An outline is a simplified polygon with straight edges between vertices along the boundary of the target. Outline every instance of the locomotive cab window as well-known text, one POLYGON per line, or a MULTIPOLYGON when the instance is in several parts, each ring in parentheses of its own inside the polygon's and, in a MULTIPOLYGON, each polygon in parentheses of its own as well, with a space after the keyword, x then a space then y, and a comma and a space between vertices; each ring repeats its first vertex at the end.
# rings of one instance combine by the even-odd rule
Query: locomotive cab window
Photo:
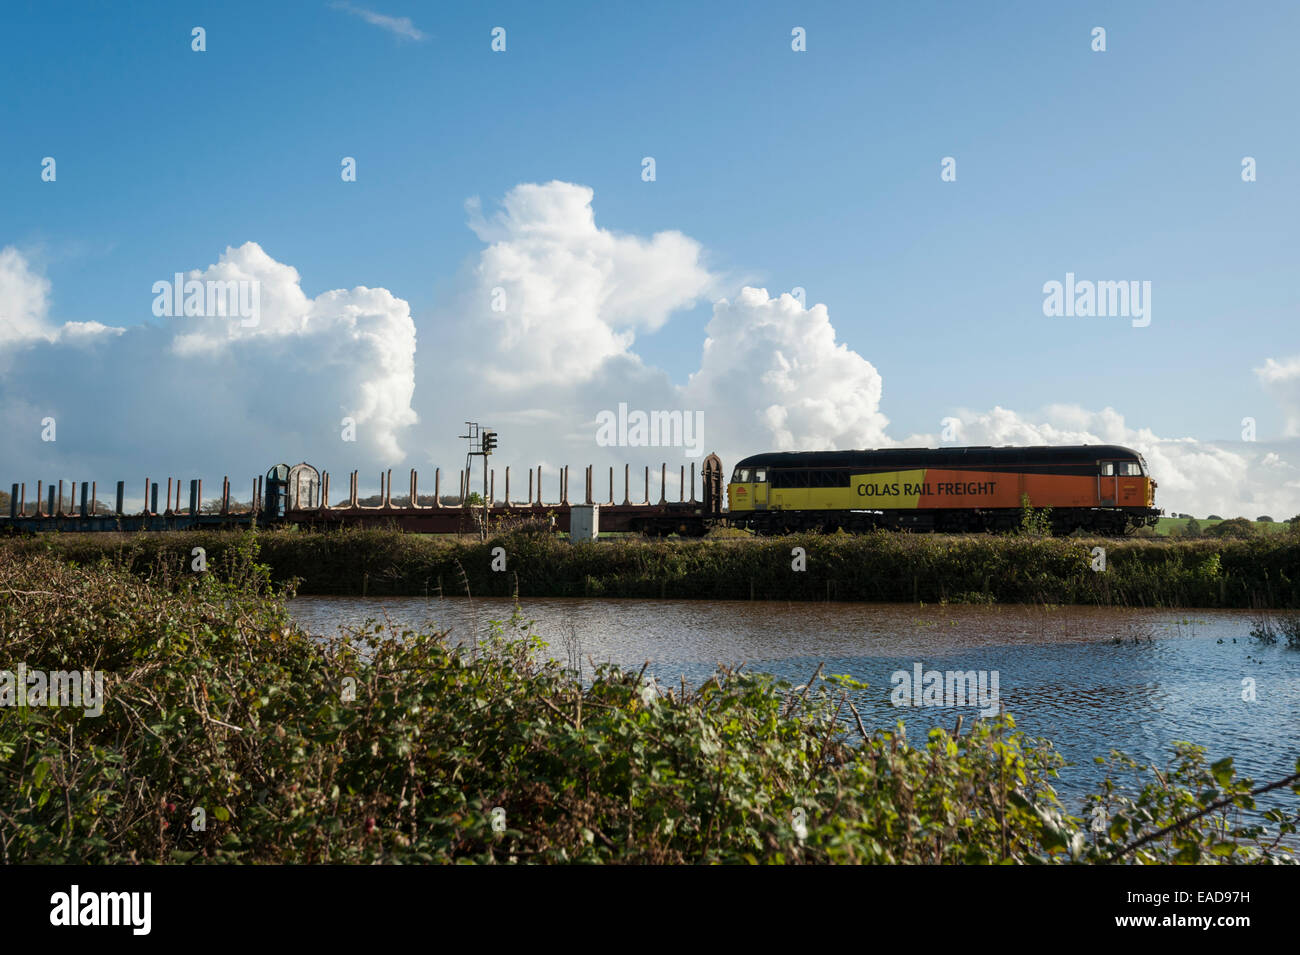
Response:
POLYGON ((767 479, 767 472, 765 468, 756 468, 753 473, 753 481, 756 483, 766 483, 767 479))
POLYGON ((751 469, 736 468, 733 475, 732 483, 749 483, 751 479, 751 469))
POLYGON ((1121 476, 1140 476, 1142 472, 1137 461, 1127 461, 1125 462, 1120 462, 1120 470, 1119 472, 1121 476))
POLYGON ((1109 461, 1101 463, 1101 476, 1114 476, 1115 472, 1115 462, 1109 461))

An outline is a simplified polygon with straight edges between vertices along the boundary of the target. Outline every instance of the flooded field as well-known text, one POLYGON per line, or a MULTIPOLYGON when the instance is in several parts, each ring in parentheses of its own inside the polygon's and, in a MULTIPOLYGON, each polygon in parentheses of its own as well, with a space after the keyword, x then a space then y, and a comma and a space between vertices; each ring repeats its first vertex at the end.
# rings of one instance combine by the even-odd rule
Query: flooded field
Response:
MULTIPOLYGON (((1062 772, 1061 789, 1067 794, 1088 790, 1100 777, 1092 758, 1118 748, 1147 761, 1163 761, 1174 739, 1205 745, 1213 759, 1232 754, 1240 768, 1262 781, 1291 773, 1300 748, 1300 652, 1250 640, 1250 613, 1239 611, 1167 611, 1082 607, 1052 608, 567 599, 524 600, 521 608, 556 659, 590 670, 593 661, 647 669, 662 683, 701 683, 718 664, 747 666, 801 684, 824 662, 826 673, 847 673, 870 685, 855 698, 869 730, 904 719, 915 732, 938 724, 952 729, 960 713, 969 721, 980 713, 980 701, 920 707, 895 705, 903 675, 934 670, 986 673, 986 701, 996 685, 997 700, 1029 734, 1050 738, 1073 765, 1062 772)), ((401 628, 450 630, 453 639, 464 640, 511 614, 510 600, 303 597, 289 603, 296 621, 315 634, 331 634, 375 620, 401 628)))

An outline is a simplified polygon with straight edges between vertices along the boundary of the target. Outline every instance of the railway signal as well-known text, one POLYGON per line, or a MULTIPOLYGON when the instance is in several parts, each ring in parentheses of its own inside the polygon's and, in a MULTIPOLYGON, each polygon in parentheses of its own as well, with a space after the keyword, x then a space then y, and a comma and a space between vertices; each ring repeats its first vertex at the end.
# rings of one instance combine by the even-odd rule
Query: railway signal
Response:
POLYGON ((497 432, 483 429, 475 422, 466 422, 468 432, 460 437, 470 440, 470 449, 467 453, 466 469, 467 479, 465 492, 468 496, 468 475, 470 468, 470 458, 477 456, 483 457, 483 479, 484 483, 483 500, 483 518, 480 531, 481 540, 486 540, 490 511, 488 465, 487 458, 497 447, 497 432))

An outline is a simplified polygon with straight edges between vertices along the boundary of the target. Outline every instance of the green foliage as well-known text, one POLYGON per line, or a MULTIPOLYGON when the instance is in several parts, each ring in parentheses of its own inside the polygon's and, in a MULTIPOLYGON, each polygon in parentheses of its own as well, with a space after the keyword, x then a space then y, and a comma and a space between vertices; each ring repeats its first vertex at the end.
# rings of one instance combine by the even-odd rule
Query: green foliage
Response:
MULTIPOLYGON (((236 862, 282 863, 563 862, 704 863, 1015 863, 1122 861, 1287 861, 1273 835, 1296 831, 1292 809, 1248 817, 1251 783, 1234 776, 1230 759, 1207 766, 1199 749, 1179 749, 1174 766, 1133 787, 1109 780, 1094 800, 1107 823, 1097 831, 1062 810, 1051 784, 1063 760, 1050 744, 1023 736, 1011 718, 977 722, 963 734, 935 729, 912 742, 903 727, 862 732, 849 695, 863 687, 849 676, 831 676, 794 688, 765 676, 722 670, 697 690, 664 693, 635 674, 604 666, 587 685, 543 655, 518 611, 475 648, 456 648, 441 635, 368 629, 347 639, 321 641, 293 630, 249 534, 224 553, 221 574, 176 574, 160 563, 146 580, 115 565, 74 566, 37 553, 0 563, 0 626, 9 659, 47 670, 75 666, 109 671, 103 716, 92 718, 68 708, 0 708, 0 860, 5 863, 236 862), (1223 797, 1231 806, 1179 823, 1223 797), (206 813, 206 830, 191 828, 196 807, 206 813)), ((1136 771, 1136 763, 1116 754, 1120 771, 1136 771)))
POLYGON ((1257 536, 1259 532, 1255 525, 1243 517, 1237 517, 1214 524, 1205 528, 1204 534, 1208 537, 1218 538, 1249 539, 1257 536))
POLYGON ((1052 536, 1051 518, 1052 508, 1033 508, 1028 493, 1022 493, 1020 498, 1021 516, 1019 531, 1021 535, 1040 537, 1052 536))
POLYGON ((202 546, 219 574, 224 552, 254 538, 275 582, 299 581, 299 592, 314 594, 422 595, 437 593, 510 597, 517 586, 520 597, 605 595, 610 597, 938 602, 981 593, 998 603, 1073 604, 1161 607, 1300 607, 1300 534, 1262 534, 1246 539, 1150 539, 1098 540, 1082 537, 904 534, 882 531, 863 534, 808 534, 774 538, 739 537, 699 540, 623 538, 576 545, 556 538, 544 521, 496 532, 485 542, 376 529, 319 532, 263 531, 256 532, 202 531, 129 534, 50 534, 0 540, 0 563, 26 554, 49 553, 88 566, 106 556, 144 574, 162 568, 174 575, 188 573, 192 547, 202 546), (790 572, 791 550, 798 545, 807 551, 807 572, 790 572), (509 573, 492 572, 492 550, 499 545, 507 551, 509 573), (1098 544, 1107 548, 1106 572, 1093 572, 1091 549, 1098 544))

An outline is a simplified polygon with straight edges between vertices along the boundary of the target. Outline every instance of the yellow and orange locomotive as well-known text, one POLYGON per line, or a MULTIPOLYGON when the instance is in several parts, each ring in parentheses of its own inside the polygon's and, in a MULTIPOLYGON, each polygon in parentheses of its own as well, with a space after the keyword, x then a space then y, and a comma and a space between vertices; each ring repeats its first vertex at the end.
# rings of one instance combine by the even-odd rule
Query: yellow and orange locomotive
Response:
POLYGON ((1048 518, 1056 534, 1080 529, 1116 535, 1132 527, 1154 524, 1161 512, 1153 506, 1155 486, 1142 456, 1129 448, 1112 445, 916 448, 811 452, 775 452, 749 456, 737 464, 728 487, 729 523, 769 534, 810 529, 864 530, 876 527, 955 532, 1006 529, 1020 525, 1026 507, 1051 509, 1048 518))

